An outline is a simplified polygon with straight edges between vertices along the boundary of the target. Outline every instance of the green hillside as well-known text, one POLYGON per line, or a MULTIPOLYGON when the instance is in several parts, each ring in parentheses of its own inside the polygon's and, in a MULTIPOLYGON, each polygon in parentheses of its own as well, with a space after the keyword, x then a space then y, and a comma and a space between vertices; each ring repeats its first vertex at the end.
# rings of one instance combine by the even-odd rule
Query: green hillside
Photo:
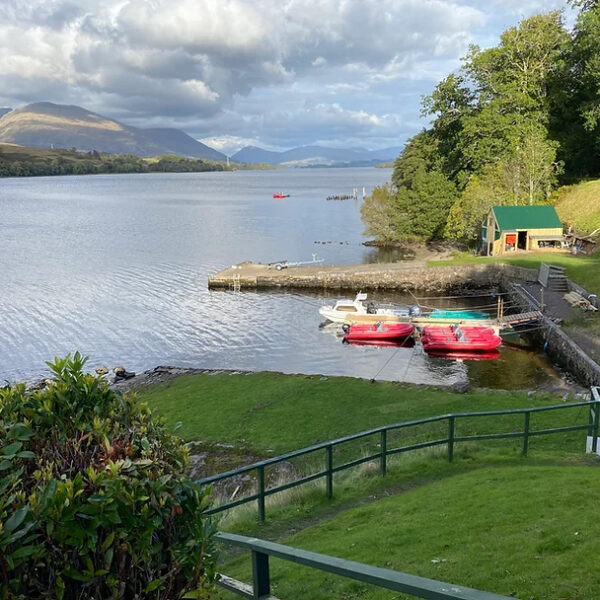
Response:
MULTIPOLYGON (((524 466, 485 468, 473 472, 460 474, 343 512, 321 523, 278 541, 305 549, 526 600, 582 600, 600 597, 600 581, 596 575, 596 551, 600 530, 600 524, 595 515, 600 486, 600 472, 597 468, 582 466, 524 466)), ((276 597, 318 600, 333 599, 386 599, 406 597, 279 561, 273 561, 272 582, 276 597)), ((224 566, 223 572, 246 581, 251 580, 247 557, 224 566)), ((224 592, 219 598, 234 598, 224 592)))
POLYGON ((565 225, 573 227, 577 231, 583 233, 590 233, 600 228, 600 180, 593 180, 576 185, 561 187, 557 193, 558 198, 555 206, 561 220, 565 225))

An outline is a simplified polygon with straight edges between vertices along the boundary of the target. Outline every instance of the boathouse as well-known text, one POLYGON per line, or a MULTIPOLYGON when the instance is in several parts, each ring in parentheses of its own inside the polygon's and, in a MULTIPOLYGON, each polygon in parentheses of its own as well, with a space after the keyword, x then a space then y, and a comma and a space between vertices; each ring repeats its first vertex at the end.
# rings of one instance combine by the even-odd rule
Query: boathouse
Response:
POLYGON ((543 205, 539 206, 496 206, 492 207, 482 225, 482 251, 489 256, 495 256, 525 251, 554 251, 561 250, 565 245, 565 241, 562 224, 553 206, 543 205))

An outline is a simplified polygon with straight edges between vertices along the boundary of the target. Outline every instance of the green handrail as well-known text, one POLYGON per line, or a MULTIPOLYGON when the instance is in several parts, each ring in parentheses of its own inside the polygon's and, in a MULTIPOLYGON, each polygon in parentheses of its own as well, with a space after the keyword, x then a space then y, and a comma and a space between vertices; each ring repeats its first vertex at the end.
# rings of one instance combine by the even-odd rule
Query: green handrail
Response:
POLYGON ((387 456, 442 445, 447 445, 448 460, 453 461, 455 445, 460 442, 500 439, 523 438, 522 453, 527 456, 530 438, 545 435, 582 430, 586 430, 592 439, 592 452, 596 452, 598 445, 600 418, 600 394, 597 388, 592 388, 592 400, 540 407, 464 413, 453 413, 382 426, 314 445, 198 480, 199 484, 206 485, 253 471, 257 472, 257 493, 206 510, 206 514, 214 514, 256 500, 258 504, 258 514, 260 522, 265 520, 265 497, 325 477, 327 496, 331 498, 333 494, 333 474, 370 461, 379 460, 381 476, 387 473, 387 456), (271 488, 266 486, 265 467, 322 450, 326 452, 326 469, 271 488), (523 430, 518 431, 460 436, 456 435, 456 421, 467 418, 511 415, 524 414, 523 430), (388 448, 387 432, 430 423, 447 421, 447 437, 394 448, 388 448), (589 407, 589 418, 586 424, 536 430, 531 430, 531 414, 568 409, 585 406, 589 407), (333 450, 337 445, 380 434, 380 450, 376 453, 335 466, 333 466, 333 450))
POLYGON ((221 575, 218 584, 225 589, 249 599, 272 598, 270 591, 269 557, 273 556, 284 560, 387 589, 408 594, 414 597, 430 600, 509 600, 509 597, 395 571, 300 549, 272 542, 234 534, 218 533, 215 537, 220 542, 250 550, 252 554, 253 586, 248 585, 226 576, 221 575))

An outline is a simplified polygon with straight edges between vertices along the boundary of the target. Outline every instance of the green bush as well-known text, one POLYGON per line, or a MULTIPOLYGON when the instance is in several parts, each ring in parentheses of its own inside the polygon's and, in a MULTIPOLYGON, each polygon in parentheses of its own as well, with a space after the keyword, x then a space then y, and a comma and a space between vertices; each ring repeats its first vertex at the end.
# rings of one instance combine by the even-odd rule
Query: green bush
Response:
POLYGON ((151 416, 150 410, 132 395, 122 396, 109 388, 105 380, 83 372, 85 359, 79 353, 48 363, 54 375, 52 383, 37 391, 28 391, 23 383, 0 389, 0 598, 49 598, 87 600, 148 598, 209 597, 215 580, 214 524, 201 513, 208 504, 208 490, 201 488, 186 475, 189 456, 180 439, 166 432, 163 422, 151 416))

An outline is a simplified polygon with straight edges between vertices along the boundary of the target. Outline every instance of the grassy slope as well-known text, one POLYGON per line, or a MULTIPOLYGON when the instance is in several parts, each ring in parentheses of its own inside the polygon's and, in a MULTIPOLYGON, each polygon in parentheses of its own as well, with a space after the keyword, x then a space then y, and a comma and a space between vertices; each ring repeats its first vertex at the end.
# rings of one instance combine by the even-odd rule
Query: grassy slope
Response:
POLYGON ((92 160, 86 153, 80 153, 65 149, 49 149, 21 146, 14 144, 0 142, 0 159, 8 163, 17 161, 26 162, 30 162, 40 160, 45 160, 50 161, 54 159, 61 158, 69 162, 79 162, 92 160))
POLYGON ((572 226, 576 230, 583 233, 590 233, 600 227, 600 180, 595 180, 571 186, 566 186, 558 190, 557 194, 556 209, 561 220, 564 224, 572 226))
MULTIPOLYGON (((596 575, 596 551, 600 530, 600 523, 596 517, 597 499, 600 492, 600 469, 589 467, 523 466, 488 468, 458 475, 347 511, 281 541, 291 545, 366 563, 525 599, 561 599, 584 600, 600 597, 600 580, 596 575)), ((275 560, 271 568, 275 596, 310 600, 403 597, 275 560)), ((249 581, 248 559, 237 559, 226 567, 225 572, 249 581)))
POLYGON ((567 254, 552 254, 540 252, 525 255, 521 257, 510 258, 500 257, 496 258, 478 257, 467 254, 462 254, 449 261, 433 261, 428 264, 434 266, 473 264, 489 264, 489 262, 502 262, 528 268, 539 268, 540 263, 544 262, 555 265, 566 267, 567 276, 590 292, 600 294, 600 251, 591 256, 574 256, 567 254))
MULTIPOLYGON (((198 375, 181 377, 166 383, 153 386, 141 391, 141 396, 152 408, 165 417, 170 425, 182 422, 179 432, 185 439, 248 445, 258 453, 281 453, 386 424, 396 423, 451 412, 466 412, 479 410, 509 409, 560 403, 558 398, 543 393, 530 396, 521 392, 502 393, 477 391, 461 394, 439 389, 384 382, 371 383, 365 380, 339 377, 294 376, 271 373, 258 373, 251 375, 198 375)), ((521 427, 521 416, 494 422, 500 427, 521 427)), ((484 421, 461 424, 461 431, 466 432, 492 424, 484 421)), ((425 427, 414 435, 431 435, 440 431, 441 425, 425 427)), ((543 413, 538 422, 544 422, 554 413, 543 413)), ((560 418, 572 421, 573 415, 565 415, 560 418)))

